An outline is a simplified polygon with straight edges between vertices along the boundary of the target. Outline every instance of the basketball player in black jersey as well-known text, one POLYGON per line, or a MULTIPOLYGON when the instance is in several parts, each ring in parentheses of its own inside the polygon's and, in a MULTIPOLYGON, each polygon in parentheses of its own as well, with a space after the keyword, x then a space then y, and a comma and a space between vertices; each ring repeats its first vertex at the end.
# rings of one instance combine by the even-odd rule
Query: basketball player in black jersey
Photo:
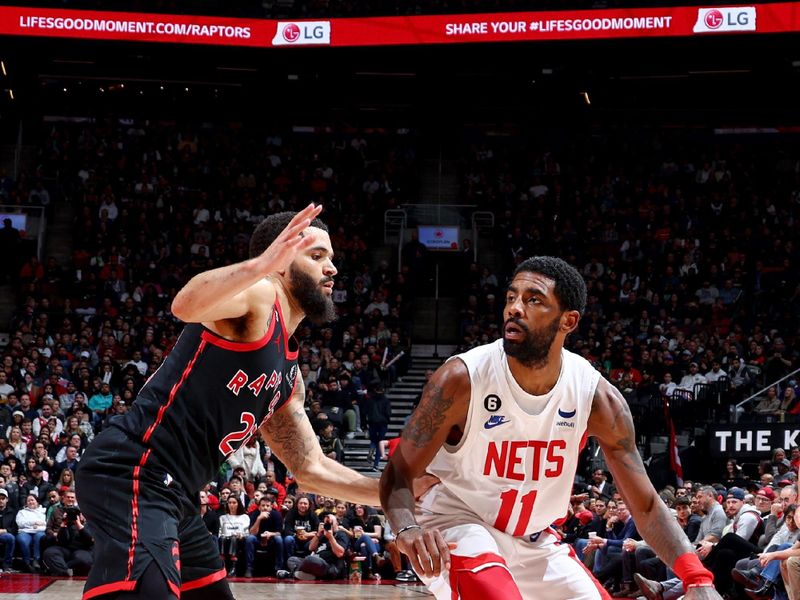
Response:
POLYGON ((176 344, 160 368, 147 381, 127 414, 116 418, 88 447, 77 474, 77 495, 95 541, 95 561, 84 590, 83 600, 97 597, 147 600, 232 598, 224 566, 198 512, 198 492, 214 477, 224 460, 259 430, 266 441, 306 490, 367 505, 379 505, 377 480, 366 478, 323 455, 304 410, 304 390, 296 360, 298 349, 291 335, 305 317, 321 323, 334 317, 331 295, 336 268, 327 228, 317 217, 322 208, 311 205, 298 213, 282 213, 269 217, 257 227, 250 244, 250 260, 198 274, 173 298, 172 313, 187 323, 176 344))

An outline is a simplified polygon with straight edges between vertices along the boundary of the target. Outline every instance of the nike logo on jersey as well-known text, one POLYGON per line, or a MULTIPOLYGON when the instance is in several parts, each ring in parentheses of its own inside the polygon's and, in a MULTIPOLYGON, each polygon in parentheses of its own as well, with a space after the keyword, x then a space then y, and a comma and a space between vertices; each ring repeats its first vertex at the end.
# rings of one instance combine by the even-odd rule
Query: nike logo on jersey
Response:
POLYGON ((484 425, 485 429, 490 429, 506 423, 510 422, 510 420, 505 419, 505 417, 501 415, 493 415, 486 421, 484 425))
POLYGON ((570 412, 564 411, 558 408, 558 412, 559 416, 566 419, 574 417, 576 414, 576 409, 575 409, 570 412))

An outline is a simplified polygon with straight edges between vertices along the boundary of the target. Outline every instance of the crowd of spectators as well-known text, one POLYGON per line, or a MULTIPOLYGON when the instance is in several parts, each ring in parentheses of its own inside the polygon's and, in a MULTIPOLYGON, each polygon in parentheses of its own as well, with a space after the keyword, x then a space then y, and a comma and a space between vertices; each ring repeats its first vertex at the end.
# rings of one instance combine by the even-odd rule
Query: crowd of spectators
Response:
POLYGON ((282 579, 292 578, 301 580, 340 579, 349 575, 370 580, 389 579, 416 581, 415 577, 396 547, 394 535, 388 522, 371 508, 328 497, 303 493, 287 473, 282 484, 275 479, 275 472, 271 470, 254 487, 244 466, 237 466, 227 483, 217 486, 212 483, 200 495, 200 510, 209 532, 218 542, 230 576, 240 575, 246 577, 269 575, 282 579))
MULTIPOLYGON (((703 563, 714 575, 714 585, 724 599, 795 599, 800 593, 800 516, 796 512, 798 497, 797 473, 800 466, 800 448, 792 447, 788 458, 785 449, 776 449, 771 460, 761 461, 757 478, 749 479, 732 459, 715 483, 686 482, 665 487, 659 493, 703 563)), ((685 592, 682 583, 641 537, 629 509, 603 469, 596 469, 589 480, 576 482, 568 516, 560 526, 560 533, 573 547, 577 556, 595 575, 614 597, 644 600, 678 600, 685 592)))
MULTIPOLYGON (((466 269, 461 320, 462 350, 501 336, 504 284, 515 265, 532 254, 555 254, 581 269, 588 285, 588 304, 577 331, 567 339, 567 347, 587 358, 622 391, 632 405, 660 412, 661 395, 673 396, 677 407, 700 400, 704 411, 692 410, 692 421, 699 416, 728 420, 731 406, 800 367, 798 259, 797 233, 800 228, 800 162, 793 139, 741 138, 659 130, 603 131, 579 141, 559 144, 548 132, 499 138, 471 135, 462 162, 461 201, 496 213, 494 248, 501 259, 495 264, 470 263, 466 269)), ((790 378, 739 410, 739 419, 797 419, 797 379, 790 378)))
MULTIPOLYGON (((91 543, 74 502, 74 473, 84 449, 112 417, 126 413, 140 386, 168 354, 182 328, 169 312, 170 298, 195 273, 245 259, 250 231, 266 215, 317 200, 324 203, 339 272, 333 294, 340 318, 332 326, 299 328, 300 370, 308 391, 307 410, 326 454, 343 461, 346 439, 370 432, 373 468, 378 470, 391 409, 383 390, 407 370, 415 281, 408 265, 398 274, 388 261, 371 262, 371 249, 382 242, 375 227, 385 211, 413 197, 417 189, 413 138, 377 132, 317 132, 313 137, 220 126, 105 120, 94 123, 60 122, 48 129, 37 173, 0 180, 0 193, 9 204, 70 202, 75 209, 74 252, 69 265, 30 256, 14 268, 19 301, 0 369, 0 544, 4 545, 5 567, 68 574, 89 569, 91 543)), ((460 351, 497 339, 502 329, 503 284, 517 262, 533 254, 557 254, 581 268, 589 289, 588 309, 567 347, 585 356, 622 391, 632 407, 653 408, 663 395, 684 401, 696 418, 692 403, 704 402, 709 416, 728 418, 729 406, 797 368, 797 260, 798 162, 789 148, 702 141, 688 149, 662 133, 651 132, 621 140, 608 133, 580 146, 544 150, 525 140, 474 143, 463 163, 463 200, 495 211, 497 265, 464 262, 460 351), (704 386, 712 386, 714 403, 704 396, 704 386)), ((201 498, 201 512, 232 572, 248 576, 260 572, 301 579, 343 577, 349 558, 363 558, 363 575, 412 579, 396 551, 387 522, 369 509, 305 494, 270 449, 256 437, 233 454, 201 498)), ((584 498, 577 491, 571 519, 562 526, 588 565, 618 593, 630 593, 642 576, 670 590, 669 574, 640 542, 627 510, 600 472, 584 498)), ((733 466, 719 486, 682 487, 662 494, 684 526, 717 511, 709 499, 729 504, 734 534, 755 546, 760 542, 737 519, 768 518, 757 504, 794 490, 797 465, 784 466, 783 457, 751 483, 733 466)), ((792 419, 799 413, 797 380, 787 379, 744 408, 738 419, 792 419)), ((720 589, 733 586, 731 557, 744 558, 722 530, 711 536, 708 525, 686 533, 693 541, 719 543, 703 557, 719 573, 720 589)), ((791 499, 772 515, 790 530, 791 499)))
MULTIPOLYGON (((65 121, 48 125, 37 172, 3 180, 0 187, 3 203, 41 205, 52 211, 52 202, 71 203, 74 213, 72 260, 64 265, 51 256, 41 263, 35 255, 24 256, 11 275, 19 300, 0 368, 0 451, 3 455, 0 486, 9 491, 9 510, 37 513, 56 505, 48 492, 72 489, 75 469, 85 448, 113 417, 127 412, 143 382, 157 369, 176 341, 183 325, 170 314, 170 299, 195 273, 246 259, 250 232, 267 215, 316 201, 327 207, 323 217, 330 229, 338 274, 332 297, 339 317, 332 325, 317 327, 305 324, 297 331, 300 370, 306 385, 308 413, 326 452, 344 461, 344 440, 363 434, 371 438, 373 468, 377 471, 392 410, 383 390, 408 369, 410 318, 414 290, 384 261, 372 263, 370 251, 382 232, 367 226, 416 188, 413 139, 377 132, 318 133, 312 136, 230 127, 108 120, 91 123, 65 121), (43 199, 42 188, 54 192, 43 199)), ((45 522, 31 519, 6 549, 21 555, 24 569, 38 570, 45 522)), ((292 478, 263 446, 260 453, 241 457, 251 485, 267 476, 265 465, 278 463, 278 484, 292 478)), ((232 474, 230 463, 220 472, 220 488, 232 474)), ((51 572, 64 564, 53 565, 43 558, 51 572)), ((9 244, 19 242, 19 236, 8 236, 9 244)))

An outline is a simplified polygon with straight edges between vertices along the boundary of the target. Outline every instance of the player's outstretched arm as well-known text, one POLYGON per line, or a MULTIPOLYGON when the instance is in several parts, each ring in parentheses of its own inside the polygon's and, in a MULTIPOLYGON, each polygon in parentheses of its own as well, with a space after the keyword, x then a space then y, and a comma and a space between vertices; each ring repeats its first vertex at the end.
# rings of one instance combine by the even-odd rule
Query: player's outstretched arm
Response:
POLYGON ((366 477, 325 456, 322 451, 304 408, 305 391, 302 379, 298 379, 297 387, 290 401, 282 407, 259 429, 272 450, 295 476, 299 484, 306 490, 355 503, 375 506, 379 505, 377 478, 366 477))
POLYGON ((595 394, 587 432, 597 438, 604 452, 608 466, 614 478, 615 483, 635 520, 637 528, 647 542, 664 562, 668 565, 684 580, 687 600, 695 600, 703 598, 720 598, 713 586, 708 585, 712 580, 710 572, 703 572, 689 541, 658 495, 648 477, 636 446, 634 426, 627 402, 617 389, 602 377, 595 394))
POLYGON ((180 290, 173 300, 171 308, 173 315, 185 322, 211 322, 242 317, 250 312, 254 302, 265 302, 263 297, 252 298, 248 292, 249 288, 270 274, 286 270, 298 252, 308 248, 313 242, 313 237, 300 235, 323 208, 312 204, 298 213, 269 247, 260 256, 235 264, 197 274, 180 290))
POLYGON ((426 468, 445 441, 453 425, 462 425, 466 415, 471 391, 469 376, 466 366, 461 360, 451 360, 439 368, 425 387, 420 401, 403 432, 399 443, 381 477, 380 489, 382 506, 397 536, 396 541, 400 550, 410 558, 417 573, 435 577, 441 573, 442 567, 449 568, 449 550, 440 533, 434 529, 426 531, 418 527, 414 514, 415 497, 413 481, 424 474, 426 468))

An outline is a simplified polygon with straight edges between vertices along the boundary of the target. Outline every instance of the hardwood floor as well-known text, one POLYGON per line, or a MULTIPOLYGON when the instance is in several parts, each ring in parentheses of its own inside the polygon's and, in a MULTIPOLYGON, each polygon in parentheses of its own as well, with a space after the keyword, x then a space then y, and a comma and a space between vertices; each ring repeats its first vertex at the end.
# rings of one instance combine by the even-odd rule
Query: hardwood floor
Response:
MULTIPOLYGON (((231 586, 237 600, 288 600, 306 598, 312 593, 315 600, 390 600, 433 597, 421 585, 391 582, 369 583, 354 585, 346 583, 298 582, 293 583, 261 581, 256 582, 232 580, 231 586)), ((84 584, 82 579, 60 579, 20 574, 0 575, 0 600, 79 600, 84 584)))

